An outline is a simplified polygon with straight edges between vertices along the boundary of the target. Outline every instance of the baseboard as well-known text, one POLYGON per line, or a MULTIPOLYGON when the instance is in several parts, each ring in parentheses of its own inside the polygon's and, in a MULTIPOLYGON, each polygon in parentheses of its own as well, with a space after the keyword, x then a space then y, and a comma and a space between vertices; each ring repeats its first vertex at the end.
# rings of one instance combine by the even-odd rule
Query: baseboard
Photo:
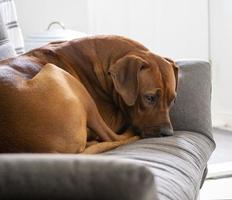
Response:
POLYGON ((227 178, 231 178, 232 176, 232 161, 228 162, 212 164, 209 164, 208 167, 208 173, 206 179, 207 180, 216 179, 227 178))
POLYGON ((228 130, 232 130, 232 113, 216 113, 212 115, 212 121, 213 127, 220 128, 228 130))

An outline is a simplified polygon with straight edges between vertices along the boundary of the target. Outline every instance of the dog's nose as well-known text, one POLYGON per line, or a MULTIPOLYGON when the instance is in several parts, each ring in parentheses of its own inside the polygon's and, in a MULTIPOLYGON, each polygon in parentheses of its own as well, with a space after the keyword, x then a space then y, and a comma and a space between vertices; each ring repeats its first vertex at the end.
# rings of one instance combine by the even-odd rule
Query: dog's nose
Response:
POLYGON ((172 136, 174 135, 174 133, 172 128, 163 127, 161 128, 160 129, 160 133, 159 133, 161 137, 172 136))

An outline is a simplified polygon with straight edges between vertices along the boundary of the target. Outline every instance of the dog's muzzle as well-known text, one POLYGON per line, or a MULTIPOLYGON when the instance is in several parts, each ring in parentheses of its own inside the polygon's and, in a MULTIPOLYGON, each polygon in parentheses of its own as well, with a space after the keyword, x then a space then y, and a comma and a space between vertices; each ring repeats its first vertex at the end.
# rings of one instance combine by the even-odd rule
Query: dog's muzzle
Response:
POLYGON ((173 136, 174 134, 173 129, 169 127, 160 127, 152 126, 150 127, 145 127, 142 132, 141 130, 141 135, 143 138, 158 137, 162 137, 173 136))

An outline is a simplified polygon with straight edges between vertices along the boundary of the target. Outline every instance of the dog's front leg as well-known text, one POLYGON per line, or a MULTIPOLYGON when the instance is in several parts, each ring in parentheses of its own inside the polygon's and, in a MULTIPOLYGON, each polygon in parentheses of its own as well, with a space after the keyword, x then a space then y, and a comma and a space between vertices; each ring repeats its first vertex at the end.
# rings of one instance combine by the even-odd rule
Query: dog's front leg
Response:
POLYGON ((132 129, 131 127, 129 128, 124 132, 120 135, 119 134, 119 138, 122 140, 125 140, 133 137, 136 136, 136 135, 132 129))
POLYGON ((100 153, 111 150, 118 147, 140 139, 139 136, 133 136, 135 137, 131 137, 128 139, 120 141, 106 142, 102 142, 93 144, 87 147, 81 154, 95 154, 100 153))

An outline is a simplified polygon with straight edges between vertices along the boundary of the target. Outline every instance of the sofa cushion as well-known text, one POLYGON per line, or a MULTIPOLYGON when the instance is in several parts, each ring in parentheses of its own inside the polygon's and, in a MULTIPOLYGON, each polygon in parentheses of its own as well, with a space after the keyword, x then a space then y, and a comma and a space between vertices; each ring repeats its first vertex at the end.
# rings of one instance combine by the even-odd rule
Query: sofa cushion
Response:
POLYGON ((98 199, 105 200, 155 200, 154 181, 152 173, 145 167, 138 164, 131 163, 131 161, 121 160, 114 158, 103 156, 58 155, 49 154, 2 154, 0 157, 0 200, 9 199, 59 199, 63 200, 66 199, 70 200, 74 199, 83 200, 94 200, 98 199))
POLYGON ((205 135, 212 140, 212 135, 211 112, 211 68, 209 62, 199 61, 192 61, 181 61, 175 62, 180 66, 179 75, 179 82, 176 102, 171 111, 170 115, 174 130, 187 131, 191 131, 200 133, 205 135))
POLYGON ((205 136, 198 133, 181 131, 175 132, 175 136, 160 138, 156 138, 144 139, 118 148, 100 155, 86 156, 77 155, 27 154, 4 154, 0 155, 0 199, 15 199, 16 196, 22 199, 84 199, 88 200, 103 199, 152 200, 194 200, 198 195, 204 170, 208 160, 214 148, 214 143, 205 136))
POLYGON ((122 146, 109 152, 103 153, 106 155, 115 156, 120 159, 124 158, 129 159, 137 164, 141 164, 149 168, 153 172, 155 180, 155 187, 157 198, 161 200, 194 200, 198 195, 202 179, 204 170, 207 166, 207 162, 211 154, 215 147, 215 144, 207 137, 205 135, 193 132, 183 131, 177 131, 174 136, 169 137, 145 139, 137 141, 137 142, 122 146))

